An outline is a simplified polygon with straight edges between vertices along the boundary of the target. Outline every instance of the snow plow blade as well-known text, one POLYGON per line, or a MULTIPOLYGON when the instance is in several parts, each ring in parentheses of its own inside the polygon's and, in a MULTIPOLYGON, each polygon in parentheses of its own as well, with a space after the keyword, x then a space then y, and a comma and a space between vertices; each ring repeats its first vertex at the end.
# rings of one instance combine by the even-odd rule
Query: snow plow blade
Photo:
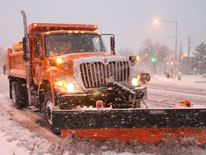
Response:
POLYGON ((90 139, 98 139, 105 140, 113 138, 117 138, 121 141, 125 141, 134 140, 141 143, 151 143, 155 144, 159 142, 165 138, 175 138, 179 139, 186 137, 192 137, 201 143, 206 143, 206 109, 199 109, 185 108, 183 109, 129 109, 91 110, 67 110, 53 111, 52 115, 53 119, 53 126, 61 130, 62 138, 64 138, 69 134, 76 134, 79 138, 83 138, 86 136, 90 139))

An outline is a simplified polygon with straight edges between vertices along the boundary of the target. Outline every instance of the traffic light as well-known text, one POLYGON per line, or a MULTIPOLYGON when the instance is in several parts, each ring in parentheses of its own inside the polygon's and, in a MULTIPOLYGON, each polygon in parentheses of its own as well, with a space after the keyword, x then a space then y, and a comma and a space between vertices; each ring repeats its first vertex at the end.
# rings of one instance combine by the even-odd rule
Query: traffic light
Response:
POLYGON ((150 61, 154 63, 158 60, 157 59, 156 57, 151 57, 150 61))

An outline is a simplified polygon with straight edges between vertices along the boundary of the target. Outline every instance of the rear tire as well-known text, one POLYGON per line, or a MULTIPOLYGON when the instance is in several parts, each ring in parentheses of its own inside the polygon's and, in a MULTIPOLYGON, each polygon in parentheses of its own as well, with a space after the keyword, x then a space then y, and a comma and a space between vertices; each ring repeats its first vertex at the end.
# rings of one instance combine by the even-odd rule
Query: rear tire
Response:
POLYGON ((27 106, 27 94, 26 89, 27 88, 23 87, 22 86, 23 83, 21 81, 15 80, 16 81, 12 81, 11 84, 11 97, 13 105, 18 109, 19 109, 23 108, 27 106))

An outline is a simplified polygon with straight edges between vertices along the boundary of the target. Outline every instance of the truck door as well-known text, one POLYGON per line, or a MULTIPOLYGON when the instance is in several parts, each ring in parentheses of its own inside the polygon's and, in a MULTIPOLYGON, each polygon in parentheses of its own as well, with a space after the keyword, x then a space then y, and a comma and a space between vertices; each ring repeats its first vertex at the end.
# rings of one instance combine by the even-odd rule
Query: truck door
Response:
POLYGON ((33 54, 32 69, 33 81, 34 79, 35 84, 39 84, 41 82, 42 78, 42 70, 44 66, 43 60, 44 60, 42 44, 42 37, 40 36, 36 36, 38 37, 34 37, 33 43, 33 47, 34 47, 32 52, 33 54))

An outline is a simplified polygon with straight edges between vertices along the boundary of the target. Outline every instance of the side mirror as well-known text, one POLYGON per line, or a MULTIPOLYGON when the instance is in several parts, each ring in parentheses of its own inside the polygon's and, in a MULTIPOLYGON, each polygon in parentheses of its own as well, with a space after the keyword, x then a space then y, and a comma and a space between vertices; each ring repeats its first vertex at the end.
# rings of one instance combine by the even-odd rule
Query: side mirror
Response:
POLYGON ((29 38, 28 37, 24 37, 23 40, 23 49, 24 53, 23 58, 25 61, 29 61, 30 59, 30 51, 29 42, 29 38))
POLYGON ((115 41, 114 37, 110 37, 110 42, 111 50, 112 54, 115 54, 115 41))
POLYGON ((129 56, 129 61, 130 59, 131 66, 134 66, 136 61, 136 56, 129 56))

